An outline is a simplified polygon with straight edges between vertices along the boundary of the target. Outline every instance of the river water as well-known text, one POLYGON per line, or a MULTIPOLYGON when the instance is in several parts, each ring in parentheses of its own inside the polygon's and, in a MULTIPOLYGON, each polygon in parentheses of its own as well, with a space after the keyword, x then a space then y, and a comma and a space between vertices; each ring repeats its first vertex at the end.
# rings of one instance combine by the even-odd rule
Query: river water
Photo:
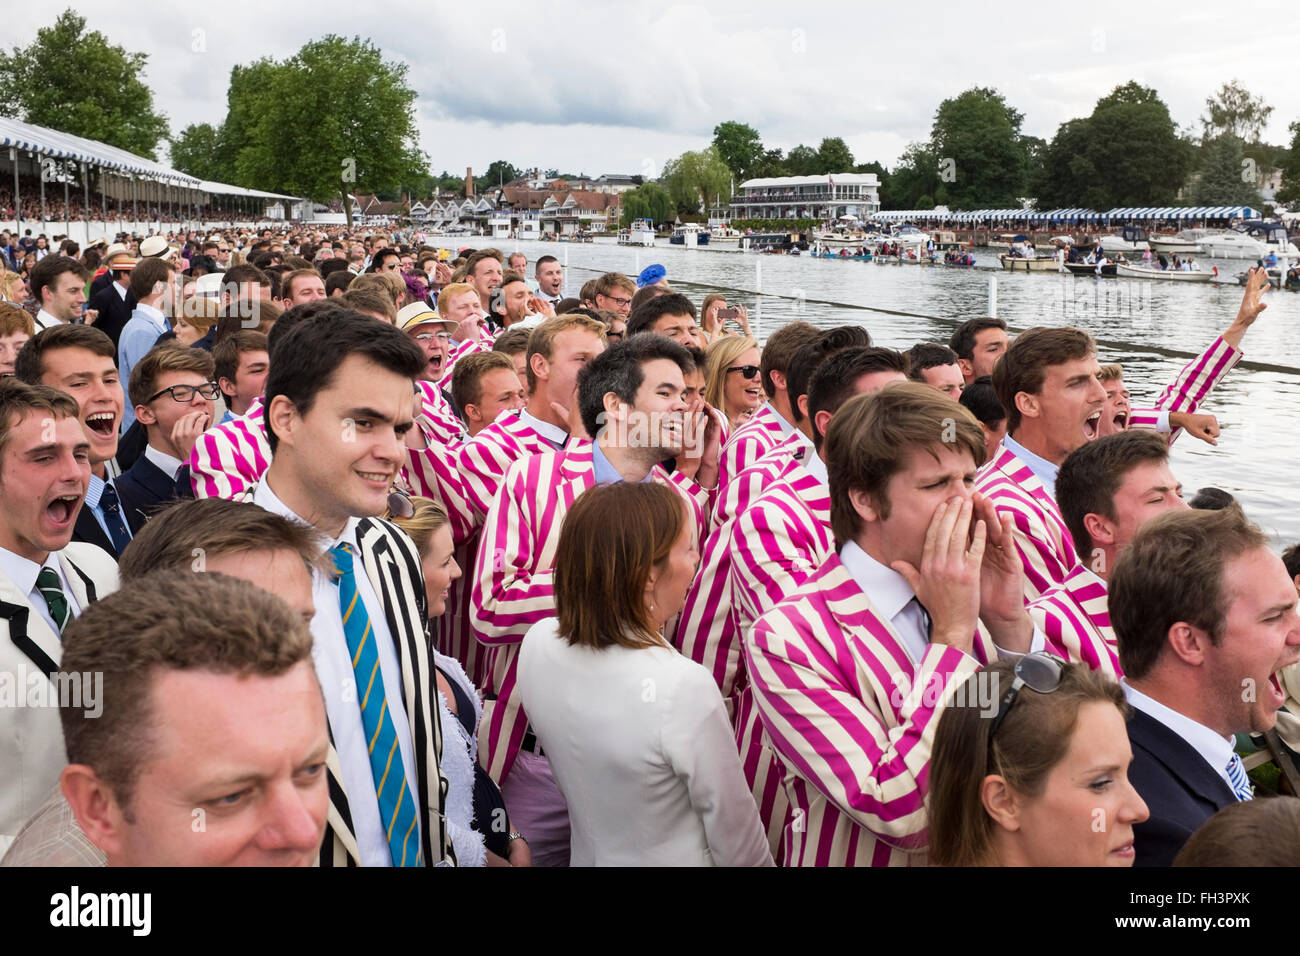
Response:
MULTIPOLYGON (((1230 324, 1242 299, 1240 285, 1083 278, 1052 273, 1012 274, 1001 271, 993 250, 977 249, 975 269, 836 261, 669 246, 663 238, 655 248, 621 247, 606 239, 591 244, 496 241, 503 251, 523 250, 531 265, 539 255, 552 254, 566 264, 566 293, 574 296, 585 281, 609 270, 635 276, 648 264, 663 263, 670 282, 699 305, 705 293, 718 290, 749 309, 752 327, 760 339, 786 322, 800 318, 822 328, 846 323, 866 326, 876 344, 905 349, 919 341, 945 342, 963 319, 990 313, 990 279, 996 279, 996 312, 1015 332, 1037 325, 1077 325, 1097 338, 1102 362, 1121 361, 1135 408, 1151 402, 1179 370, 1230 324)), ((1202 411, 1216 414, 1221 430, 1217 448, 1183 434, 1173 446, 1172 464, 1189 497, 1202 486, 1215 485, 1237 496, 1250 516, 1272 535, 1278 548, 1300 540, 1300 516, 1287 489, 1296 478, 1291 450, 1300 406, 1300 299, 1300 294, 1274 290, 1266 294, 1268 306, 1244 338, 1244 359, 1211 394, 1202 411)), ((1247 268, 1243 261, 1202 260, 1226 279, 1247 268)), ((483 237, 459 243, 480 247, 495 244, 483 237)))

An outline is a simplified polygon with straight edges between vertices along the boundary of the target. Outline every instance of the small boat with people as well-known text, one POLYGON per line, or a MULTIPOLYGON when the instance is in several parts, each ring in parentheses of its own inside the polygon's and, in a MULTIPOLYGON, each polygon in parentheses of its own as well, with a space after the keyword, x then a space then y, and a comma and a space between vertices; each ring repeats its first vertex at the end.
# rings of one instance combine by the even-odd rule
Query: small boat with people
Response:
POLYGON ((822 251, 812 251, 809 256, 813 258, 843 261, 872 261, 873 255, 868 252, 855 252, 848 249, 844 249, 839 252, 833 252, 828 250, 822 251))
POLYGON ((1161 268, 1155 263, 1141 265, 1123 263, 1116 266, 1116 275, 1120 277, 1153 280, 1191 282, 1211 282, 1218 274, 1217 266, 1207 270, 1199 268, 1161 268))
POLYGON ((708 231, 709 235, 708 244, 715 246, 739 246, 741 240, 745 238, 745 234, 725 224, 715 226, 711 224, 708 231))
POLYGON ((977 260, 970 252, 950 250, 944 253, 943 265, 947 267, 964 268, 973 268, 977 260))
POLYGON ((1099 263, 1077 262, 1066 261, 1064 265, 1065 269, 1074 275, 1087 276, 1113 277, 1117 276, 1117 263, 1107 261, 1099 263))

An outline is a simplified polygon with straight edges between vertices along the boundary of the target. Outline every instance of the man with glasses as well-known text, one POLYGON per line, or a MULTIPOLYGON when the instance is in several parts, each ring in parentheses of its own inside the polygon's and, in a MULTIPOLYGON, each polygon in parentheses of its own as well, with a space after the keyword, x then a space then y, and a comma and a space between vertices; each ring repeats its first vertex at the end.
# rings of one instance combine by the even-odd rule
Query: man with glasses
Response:
POLYGON ((597 309, 608 310, 626 319, 631 312, 632 298, 636 292, 636 287, 633 281, 625 275, 613 272, 602 275, 596 282, 593 301, 597 309))
POLYGON ((375 273, 390 272, 401 273, 401 254, 395 250, 388 247, 374 254, 369 272, 375 273))
POLYGON ((212 422, 219 389, 214 379, 214 362, 209 352, 165 343, 149 351, 133 369, 128 388, 138 421, 145 428, 147 445, 143 453, 129 469, 115 480, 125 517, 133 535, 137 533, 151 513, 164 503, 176 499, 193 497, 188 461, 196 441, 212 422))

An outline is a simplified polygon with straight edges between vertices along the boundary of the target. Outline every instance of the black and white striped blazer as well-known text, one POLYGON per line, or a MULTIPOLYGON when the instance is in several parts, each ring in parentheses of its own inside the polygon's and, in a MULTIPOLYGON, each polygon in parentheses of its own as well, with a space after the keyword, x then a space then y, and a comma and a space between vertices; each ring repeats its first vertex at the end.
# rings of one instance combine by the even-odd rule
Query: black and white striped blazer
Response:
MULTIPOLYGON (((419 553, 413 541, 393 524, 376 517, 361 518, 356 528, 361 562, 380 601, 398 653, 402 677, 402 696, 412 732, 416 770, 416 798, 425 810, 420 823, 425 864, 456 863, 444 818, 448 784, 440 769, 442 742, 433 658, 425 630, 427 615, 425 588, 419 553)), ((326 765, 330 802, 326 833, 320 857, 320 866, 358 866, 359 853, 342 778, 340 762, 332 741, 326 765)))

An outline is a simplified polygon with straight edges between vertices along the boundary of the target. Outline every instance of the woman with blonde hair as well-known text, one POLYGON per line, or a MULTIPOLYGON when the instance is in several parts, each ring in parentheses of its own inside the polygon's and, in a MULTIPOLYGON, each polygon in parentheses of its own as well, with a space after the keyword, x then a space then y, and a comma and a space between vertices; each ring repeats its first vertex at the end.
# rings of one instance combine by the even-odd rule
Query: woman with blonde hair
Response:
POLYGON ((760 373, 760 347, 755 339, 743 336, 729 335, 716 340, 706 351, 705 399, 709 405, 723 413, 732 430, 740 426, 761 407, 765 399, 760 373))
POLYGON ((745 780, 724 702, 710 671, 677 652, 662 635, 664 624, 679 614, 699 560, 694 526, 679 495, 660 483, 619 483, 597 486, 581 494, 564 518, 555 558, 553 590, 558 619, 539 621, 524 636, 518 659, 518 688, 539 748, 568 806, 571 865, 773 866, 756 805, 745 780))
MULTIPOLYGON (((459 662, 432 649, 444 738, 441 769, 448 781, 446 817, 460 866, 530 866, 531 856, 526 839, 511 828, 499 790, 477 761, 477 732, 483 709, 472 683, 459 662)), ((413 540, 421 557, 429 622, 445 613, 449 588, 463 574, 454 558, 454 547, 447 512, 442 505, 430 499, 397 493, 389 499, 396 507, 390 519, 413 540)))

